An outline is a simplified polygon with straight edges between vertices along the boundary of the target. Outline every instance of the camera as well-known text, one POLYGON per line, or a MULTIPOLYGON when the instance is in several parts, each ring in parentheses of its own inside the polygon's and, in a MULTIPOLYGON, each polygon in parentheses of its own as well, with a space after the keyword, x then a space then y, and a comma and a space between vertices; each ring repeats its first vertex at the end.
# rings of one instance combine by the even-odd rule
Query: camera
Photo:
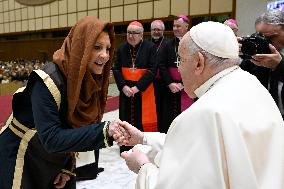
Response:
POLYGON ((247 37, 242 37, 242 41, 239 42, 242 44, 241 51, 244 54, 240 56, 240 57, 244 59, 251 59, 251 55, 252 56, 256 54, 270 54, 271 52, 269 46, 270 42, 271 43, 270 39, 266 38, 262 33, 256 32, 257 33, 253 33, 251 36, 247 37))

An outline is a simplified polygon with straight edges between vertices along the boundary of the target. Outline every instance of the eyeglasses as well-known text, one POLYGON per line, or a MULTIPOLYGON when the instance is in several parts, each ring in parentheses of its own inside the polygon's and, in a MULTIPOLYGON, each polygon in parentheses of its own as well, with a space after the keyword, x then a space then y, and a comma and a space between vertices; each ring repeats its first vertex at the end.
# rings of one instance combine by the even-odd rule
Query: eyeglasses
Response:
POLYGON ((142 33, 140 32, 136 32, 132 31, 134 32, 130 31, 127 31, 127 35, 138 35, 142 33))
POLYGON ((279 33, 277 32, 269 33, 271 32, 260 32, 260 34, 266 38, 272 40, 270 39, 275 38, 279 36, 279 33))
POLYGON ((279 33, 271 33, 273 34, 265 35, 264 33, 265 38, 268 39, 269 43, 272 43, 272 41, 276 41, 277 37, 278 39, 279 33))

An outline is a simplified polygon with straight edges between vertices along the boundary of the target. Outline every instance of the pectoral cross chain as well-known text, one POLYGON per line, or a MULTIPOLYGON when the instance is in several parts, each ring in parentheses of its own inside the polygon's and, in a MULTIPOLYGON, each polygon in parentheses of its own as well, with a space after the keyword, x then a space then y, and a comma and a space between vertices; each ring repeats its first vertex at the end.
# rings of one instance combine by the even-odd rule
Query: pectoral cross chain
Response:
POLYGON ((135 67, 135 60, 136 59, 132 58, 132 69, 131 67, 132 72, 134 72, 136 68, 135 67))

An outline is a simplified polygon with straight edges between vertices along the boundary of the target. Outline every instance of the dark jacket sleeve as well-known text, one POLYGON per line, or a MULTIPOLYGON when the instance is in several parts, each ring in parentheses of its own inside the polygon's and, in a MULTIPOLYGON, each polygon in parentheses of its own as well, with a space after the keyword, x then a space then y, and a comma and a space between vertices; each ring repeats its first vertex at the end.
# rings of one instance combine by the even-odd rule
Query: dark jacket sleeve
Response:
POLYGON ((122 46, 120 46, 117 48, 115 62, 113 68, 112 67, 114 77, 118 88, 121 92, 122 89, 126 84, 124 79, 122 75, 122 69, 121 71, 122 65, 122 46))
POLYGON ((145 91, 146 89, 150 84, 154 80, 157 69, 156 54, 156 49, 154 45, 150 42, 148 42, 149 44, 149 49, 147 49, 149 54, 148 57, 148 59, 144 60, 148 62, 147 69, 147 70, 144 74, 138 81, 136 85, 137 88, 141 91, 145 91))
POLYGON ((74 152, 92 150, 101 148, 105 147, 104 140, 103 132, 104 122, 98 124, 94 124, 75 129, 73 128, 66 128, 60 120, 59 111, 57 110, 57 106, 53 97, 47 88, 42 81, 38 80, 37 82, 36 80, 31 93, 31 100, 34 120, 35 126, 37 130, 39 138, 47 151, 52 153, 57 152, 74 152))
POLYGON ((158 52, 157 57, 157 62, 161 76, 164 82, 168 85, 172 83, 173 83, 172 77, 168 71, 169 63, 168 64, 169 58, 168 59, 170 47, 170 42, 167 42, 164 48, 163 48, 158 52))
POLYGON ((274 73, 280 81, 284 82, 284 56, 281 54, 282 59, 275 69, 274 72, 274 73))

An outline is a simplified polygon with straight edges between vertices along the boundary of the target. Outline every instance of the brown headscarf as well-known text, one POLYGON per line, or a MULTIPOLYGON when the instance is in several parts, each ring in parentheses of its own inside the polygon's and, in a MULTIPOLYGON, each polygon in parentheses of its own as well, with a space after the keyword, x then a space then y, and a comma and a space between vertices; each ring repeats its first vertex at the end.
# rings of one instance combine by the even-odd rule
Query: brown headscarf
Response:
POLYGON ((67 90, 67 101, 68 105, 67 114, 67 122, 73 127, 79 127, 90 124, 100 122, 102 118, 107 98, 110 70, 112 66, 112 62, 114 51, 114 31, 112 23, 105 23, 92 16, 88 16, 79 20, 71 29, 68 35, 65 39, 61 48, 54 53, 53 58, 53 62, 59 66, 59 68, 66 78, 67 90), (110 55, 110 59, 105 65, 102 75, 98 76, 93 76, 87 65, 90 60, 92 51, 99 34, 104 31, 108 32, 111 44, 110 55))

